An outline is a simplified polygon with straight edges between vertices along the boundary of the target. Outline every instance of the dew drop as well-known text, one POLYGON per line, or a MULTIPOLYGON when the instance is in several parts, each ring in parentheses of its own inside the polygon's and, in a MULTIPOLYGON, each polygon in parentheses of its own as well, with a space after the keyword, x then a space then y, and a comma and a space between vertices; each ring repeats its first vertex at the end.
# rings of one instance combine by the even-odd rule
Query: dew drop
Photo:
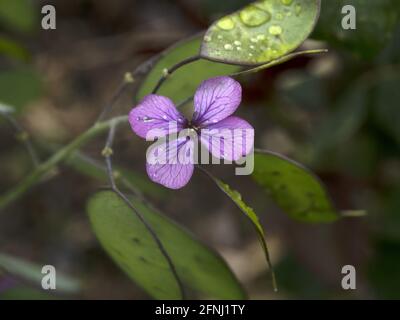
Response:
POLYGON ((241 42, 237 40, 235 40, 234 43, 236 46, 241 46, 241 42))
POLYGON ((217 26, 221 29, 227 31, 232 30, 235 26, 235 24, 231 17, 225 17, 223 18, 217 22, 217 26))
POLYGON ((222 35, 218 35, 217 38, 217 39, 222 40, 223 38, 223 36, 222 35))
POLYGON ((265 40, 265 35, 261 34, 257 35, 257 40, 265 40))
POLYGON ((145 117, 140 117, 137 119, 143 122, 150 122, 154 120, 155 119, 151 118, 144 116, 145 117))
POLYGON ((253 57, 253 54, 251 53, 248 54, 249 57, 253 57))
POLYGON ((250 49, 254 50, 255 48, 255 46, 254 45, 250 45, 250 49))
POLYGON ((258 42, 257 38, 252 38, 249 40, 253 43, 257 43, 258 42))
POLYGON ((299 16, 302 10, 302 8, 300 4, 296 4, 295 8, 295 12, 296 16, 299 16))
POLYGON ((204 38, 205 43, 206 42, 210 42, 212 40, 211 36, 206 35, 204 38))
POLYGON ((240 47, 236 47, 237 51, 241 51, 243 49, 240 47))
POLYGON ((256 27, 261 25, 267 22, 271 19, 271 17, 270 13, 252 5, 250 5, 240 11, 239 15, 242 22, 246 25, 250 27, 256 27))
POLYGON ((165 115, 164 115, 161 117, 165 120, 167 120, 167 116, 165 115))
POLYGON ((233 46, 230 44, 225 44, 224 47, 224 49, 229 51, 233 50, 233 46))
POLYGON ((286 6, 290 6, 293 2, 293 0, 281 0, 282 4, 286 6))
POLYGON ((281 34, 282 32, 282 27, 281 27, 277 25, 273 25, 269 27, 269 33, 272 35, 276 36, 281 34))

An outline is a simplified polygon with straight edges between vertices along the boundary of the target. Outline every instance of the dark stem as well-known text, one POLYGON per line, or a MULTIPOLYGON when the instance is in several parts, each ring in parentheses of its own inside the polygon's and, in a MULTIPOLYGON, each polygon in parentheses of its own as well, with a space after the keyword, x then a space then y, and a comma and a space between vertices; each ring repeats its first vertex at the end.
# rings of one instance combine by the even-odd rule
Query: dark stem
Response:
POLYGON ((6 112, 0 112, 0 113, 10 124, 15 130, 17 135, 17 138, 22 142, 26 149, 32 161, 34 167, 36 168, 39 164, 39 158, 31 142, 30 138, 28 134, 24 129, 12 115, 6 112))
POLYGON ((183 299, 185 299, 185 292, 183 284, 178 274, 175 266, 172 260, 161 241, 152 227, 146 220, 143 216, 135 207, 125 194, 120 191, 116 184, 114 176, 112 161, 112 147, 115 135, 116 125, 111 125, 105 146, 102 153, 105 158, 106 168, 107 173, 110 185, 113 192, 118 195, 135 214, 143 224, 149 232, 159 248, 161 253, 166 259, 172 273, 177 282, 180 291, 183 299))
POLYGON ((196 55, 185 59, 168 69, 166 69, 163 75, 159 80, 152 92, 154 94, 156 94, 161 87, 165 80, 177 70, 182 67, 193 62, 197 61, 201 59, 201 57, 200 55, 196 55))
POLYGON ((140 71, 140 68, 137 68, 133 74, 129 72, 125 73, 123 81, 122 81, 112 97, 109 103, 104 107, 99 116, 96 122, 99 122, 103 120, 111 111, 114 106, 118 101, 122 95, 125 91, 129 84, 133 83, 135 81, 134 76, 134 75, 140 71))

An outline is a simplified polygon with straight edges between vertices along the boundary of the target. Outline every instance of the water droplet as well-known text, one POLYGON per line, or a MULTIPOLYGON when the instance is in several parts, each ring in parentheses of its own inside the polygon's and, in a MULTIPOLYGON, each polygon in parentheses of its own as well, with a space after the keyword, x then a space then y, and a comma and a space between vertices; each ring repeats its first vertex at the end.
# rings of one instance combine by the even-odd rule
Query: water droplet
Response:
POLYGON ((255 46, 254 45, 250 45, 250 49, 254 50, 255 48, 255 46))
POLYGON ((237 50, 240 51, 243 49, 240 47, 236 47, 237 50))
POLYGON ((227 31, 232 30, 235 26, 235 24, 231 17, 225 17, 223 18, 217 22, 217 26, 221 29, 227 31))
POLYGON ((233 46, 230 44, 225 44, 224 47, 224 49, 229 51, 232 50, 233 50, 233 46))
POLYGON ((164 115, 161 117, 165 120, 167 120, 167 116, 165 115, 164 115))
POLYGON ((249 57, 253 57, 253 54, 251 53, 248 54, 249 57))
POLYGON ((212 40, 211 36, 206 35, 204 38, 205 43, 206 42, 210 42, 212 40))
POLYGON ((237 40, 235 40, 234 43, 236 46, 241 46, 241 42, 237 40))
POLYGON ((261 25, 267 22, 271 19, 271 17, 270 13, 252 5, 247 6, 247 7, 240 11, 239 15, 242 22, 246 25, 250 27, 256 27, 261 25))
POLYGON ((302 10, 302 8, 300 4, 296 4, 295 8, 295 12, 296 16, 299 16, 302 10))
POLYGON ((150 122, 154 120, 155 119, 151 118, 145 116, 143 117, 138 117, 137 120, 144 122, 150 122))
POLYGON ((275 35, 276 36, 281 34, 282 32, 282 27, 281 27, 277 25, 273 25, 269 27, 269 32, 271 35, 275 35))
POLYGON ((223 38, 223 36, 222 35, 218 35, 217 38, 217 39, 222 40, 223 38))
POLYGON ((261 34, 257 35, 257 40, 265 40, 265 35, 261 34))
POLYGON ((293 0, 281 0, 282 4, 288 6, 290 6, 293 2, 293 0))
POLYGON ((252 38, 249 40, 253 43, 257 43, 258 42, 257 38, 252 38))

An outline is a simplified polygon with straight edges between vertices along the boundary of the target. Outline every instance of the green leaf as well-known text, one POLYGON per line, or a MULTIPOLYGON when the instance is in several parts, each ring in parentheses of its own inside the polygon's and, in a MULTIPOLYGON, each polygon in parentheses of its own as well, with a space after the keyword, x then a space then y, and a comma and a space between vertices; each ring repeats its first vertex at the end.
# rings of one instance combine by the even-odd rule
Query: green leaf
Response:
POLYGON ((277 285, 271 262, 269 253, 267 245, 265 238, 265 233, 263 228, 259 221, 258 217, 254 210, 245 203, 242 198, 241 194, 237 191, 230 188, 230 186, 224 183, 220 180, 213 177, 211 178, 216 182, 219 187, 238 207, 243 213, 247 216, 254 226, 256 230, 262 247, 267 260, 268 265, 271 272, 273 285, 275 291, 277 291, 277 285))
POLYGON ((0 102, 14 106, 19 111, 29 103, 38 98, 39 98, 42 92, 42 86, 40 78, 36 72, 29 68, 24 67, 19 69, 0 72, 0 102))
POLYGON ((8 37, 0 36, 0 54, 1 54, 24 61, 28 60, 30 56, 29 52, 17 42, 10 39, 8 37))
MULTIPOLYGON (((106 251, 113 259, 127 274, 133 280, 153 297, 159 299, 180 299, 181 297, 178 285, 169 267, 165 258, 161 253, 155 241, 143 224, 127 204, 114 193, 106 190, 97 194, 89 200, 88 210, 94 231, 106 251)), ((132 196, 131 200, 133 204, 155 231, 172 260, 183 283, 195 292, 204 297, 219 299, 243 299, 245 295, 240 285, 226 264, 216 253, 197 241, 185 231, 165 217, 136 199, 132 196)))
POLYGON ((397 0, 339 0, 332 1, 326 0, 322 3, 321 16, 314 35, 318 39, 327 41, 330 45, 352 52, 366 59, 373 58, 383 49, 392 36, 400 17, 400 2, 397 0), (342 20, 345 16, 342 12, 342 8, 346 5, 352 5, 356 10, 356 21, 357 25, 355 30, 344 30, 342 26, 342 20))
POLYGON ((264 0, 257 1, 234 13, 224 17, 217 21, 209 28, 204 37, 201 49, 201 56, 207 59, 233 64, 248 65, 264 64, 286 55, 300 46, 307 38, 313 30, 319 15, 320 5, 320 0, 264 0))
POLYGON ((0 0, 0 23, 6 26, 10 29, 15 29, 21 32, 26 33, 32 30, 38 22, 37 15, 38 9, 33 5, 33 1, 27 0, 0 0))
MULTIPOLYGON (((240 67, 234 66, 204 60, 200 60, 189 64, 174 72, 164 84, 158 92, 158 94, 170 97, 176 104, 180 103, 189 97, 194 95, 194 92, 202 81, 212 77, 234 73, 240 70, 240 67)), ((196 36, 192 38, 181 42, 161 54, 160 57, 141 85, 137 95, 137 100, 141 100, 146 95, 151 93, 159 79, 163 76, 163 70, 172 66, 188 57, 198 55, 202 36, 196 36)))
MULTIPOLYGON (((32 263, 12 256, 0 253, 0 270, 3 270, 7 273, 17 277, 25 280, 37 286, 37 287, 41 287, 41 283, 43 276, 42 272, 41 274, 42 267, 38 265, 32 263)), ((67 293, 77 293, 80 289, 80 285, 78 281, 68 276, 61 274, 57 271, 57 280, 56 284, 59 291, 67 293)))
POLYGON ((261 185, 264 189, 281 208, 294 219, 305 222, 332 222, 338 219, 339 216, 328 196, 326 191, 319 179, 304 167, 297 163, 284 157, 271 152, 261 151, 256 151, 253 177, 257 183, 261 185))

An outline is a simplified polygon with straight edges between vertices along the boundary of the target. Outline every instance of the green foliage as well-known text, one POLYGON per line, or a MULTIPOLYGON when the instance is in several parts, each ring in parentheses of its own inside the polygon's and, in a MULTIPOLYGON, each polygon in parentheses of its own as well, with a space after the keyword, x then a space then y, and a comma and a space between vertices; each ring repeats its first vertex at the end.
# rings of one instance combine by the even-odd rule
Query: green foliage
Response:
POLYGON ((270 259, 267 244, 265 238, 265 233, 263 228, 259 221, 259 219, 257 215, 252 208, 247 205, 243 200, 241 194, 237 191, 230 188, 230 186, 224 183, 220 179, 215 179, 217 184, 225 193, 238 207, 243 213, 247 216, 254 226, 256 230, 268 264, 272 274, 273 285, 275 290, 277 290, 277 286, 270 259))
MULTIPOLYGON (((43 276, 40 266, 24 260, 4 254, 0 254, 0 270, 4 270, 5 272, 18 278, 21 278, 31 283, 37 287, 41 287, 41 283, 43 276)), ((75 293, 80 290, 80 285, 78 281, 70 277, 57 272, 57 288, 60 292, 69 293, 75 293)))
MULTIPOLYGON (((176 103, 180 103, 189 97, 193 96, 196 89, 202 81, 215 76, 226 75, 236 72, 240 69, 238 66, 231 66, 204 60, 200 60, 187 65, 173 73, 160 89, 158 94, 170 97, 176 103)), ((201 36, 194 37, 182 42, 162 53, 160 57, 141 85, 137 95, 137 100, 141 100, 146 95, 151 93, 159 79, 163 74, 163 70, 167 69, 188 57, 198 55, 201 43, 201 36)))
POLYGON ((0 36, 0 55, 4 55, 9 57, 18 59, 23 61, 27 61, 29 59, 30 55, 28 51, 21 45, 17 42, 9 38, 4 36, 0 36))
POLYGON ((299 164, 286 158, 273 153, 258 151, 255 155, 255 165, 253 177, 257 183, 261 185, 274 201, 288 214, 294 219, 305 222, 323 223, 324 222, 333 222, 339 218, 324 188, 318 178, 299 164))
POLYGON ((19 111, 29 103, 38 98, 39 98, 42 92, 42 84, 39 75, 31 69, 26 67, 0 72, 0 102, 14 106, 19 111))
MULTIPOLYGON (((100 192, 89 201, 88 210, 94 231, 107 252, 114 260, 130 277, 153 297, 159 299, 178 299, 182 298, 176 281, 166 261, 154 239, 134 212, 114 192, 100 192)), ((152 227, 161 241, 176 267, 178 273, 185 285, 203 297, 222 299, 243 299, 245 295, 236 279, 225 263, 217 254, 197 241, 185 231, 165 217, 132 196, 130 199, 135 207, 152 227)))
POLYGON ((0 24, 12 30, 16 30, 20 32, 27 33, 34 29, 36 24, 38 23, 37 14, 39 12, 37 8, 33 5, 33 1, 27 0, 0 0, 0 24))
POLYGON ((248 65, 264 64, 284 56, 300 46, 312 31, 319 16, 320 0, 265 0, 257 1, 234 13, 224 17, 217 21, 209 28, 204 37, 201 52, 202 57, 216 61, 220 61, 233 64, 248 65))
MULTIPOLYGON (((158 185, 151 182, 146 176, 124 168, 119 167, 115 167, 114 170, 115 179, 129 189, 133 189, 139 193, 143 193, 145 195, 154 197, 158 199, 165 199, 168 193, 166 189, 161 187, 158 185)), ((77 171, 85 175, 99 180, 103 182, 108 182, 108 179, 105 168, 102 164, 92 159, 87 157, 81 153, 75 151, 66 161, 65 163, 77 171)))
POLYGON ((354 53, 360 57, 368 59, 373 58, 383 49, 392 36, 400 17, 400 2, 396 0, 337 0, 333 1, 329 0, 323 0, 321 8, 321 16, 316 28, 314 36, 319 39, 327 41, 331 45, 354 53), (356 8, 357 20, 357 26, 356 30, 344 30, 341 23, 343 18, 342 9, 345 5, 351 5, 356 8))

